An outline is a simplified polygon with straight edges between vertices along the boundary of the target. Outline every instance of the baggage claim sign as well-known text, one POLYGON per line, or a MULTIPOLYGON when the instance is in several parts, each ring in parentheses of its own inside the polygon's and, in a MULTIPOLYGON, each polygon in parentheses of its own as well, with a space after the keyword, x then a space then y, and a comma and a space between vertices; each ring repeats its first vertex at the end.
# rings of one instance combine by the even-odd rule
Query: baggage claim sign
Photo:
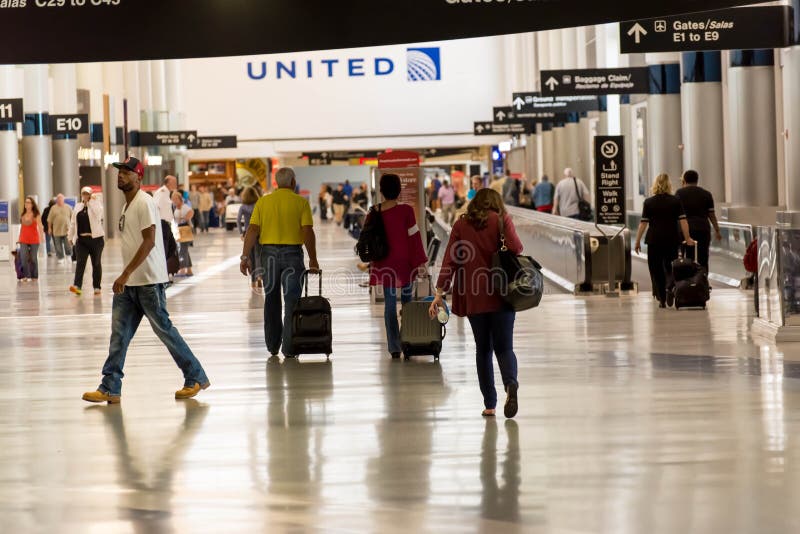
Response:
POLYGON ((612 3, 593 0, 402 0, 390 2, 375 0, 190 0, 0 0, 0 19, 4 24, 0 37, 0 64, 87 62, 234 56, 363 47, 510 34, 681 14, 751 4, 754 0, 622 0, 612 3), (162 24, 164 20, 181 21, 167 28, 162 24))

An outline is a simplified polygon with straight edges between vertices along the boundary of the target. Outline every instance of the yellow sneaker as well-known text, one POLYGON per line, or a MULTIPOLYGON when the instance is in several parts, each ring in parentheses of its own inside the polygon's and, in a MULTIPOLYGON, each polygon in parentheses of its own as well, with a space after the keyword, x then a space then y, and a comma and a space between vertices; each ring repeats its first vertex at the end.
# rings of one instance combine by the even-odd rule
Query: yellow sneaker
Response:
POLYGON ((74 285, 69 287, 69 291, 77 296, 79 296, 82 294, 82 290, 76 286, 75 287, 74 285))
POLYGON ((210 381, 202 385, 197 383, 190 387, 185 387, 175 393, 175 399, 188 399, 193 397, 197 395, 201 391, 199 390, 204 390, 210 387, 210 381))
POLYGON ((99 390, 88 392, 84 393, 82 397, 83 400, 94 403, 99 403, 106 402, 112 404, 120 403, 121 396, 117 395, 111 395, 99 390))

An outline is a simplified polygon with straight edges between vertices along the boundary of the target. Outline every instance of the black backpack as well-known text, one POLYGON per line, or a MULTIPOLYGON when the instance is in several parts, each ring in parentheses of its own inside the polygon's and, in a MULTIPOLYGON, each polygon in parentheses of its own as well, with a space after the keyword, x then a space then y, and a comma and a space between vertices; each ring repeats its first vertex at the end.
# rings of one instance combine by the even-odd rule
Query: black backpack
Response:
POLYGON ((593 221, 594 217, 592 207, 590 203, 583 198, 581 194, 577 183, 577 179, 573 177, 575 187, 578 198, 578 207, 579 211, 578 215, 578 219, 582 221, 593 221))
POLYGON ((364 262, 370 262, 384 260, 389 254, 389 248, 387 240, 386 232, 380 206, 380 204, 377 209, 373 206, 370 210, 360 234, 355 250, 359 257, 364 262))

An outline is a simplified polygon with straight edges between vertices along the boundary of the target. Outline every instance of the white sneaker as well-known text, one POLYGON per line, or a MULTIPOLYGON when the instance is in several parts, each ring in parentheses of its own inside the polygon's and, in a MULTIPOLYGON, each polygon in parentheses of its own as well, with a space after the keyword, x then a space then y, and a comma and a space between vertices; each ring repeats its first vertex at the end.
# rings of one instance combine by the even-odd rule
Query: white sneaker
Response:
POLYGON ((62 258, 57 260, 57 264, 62 265, 60 264, 64 264, 65 260, 62 258))

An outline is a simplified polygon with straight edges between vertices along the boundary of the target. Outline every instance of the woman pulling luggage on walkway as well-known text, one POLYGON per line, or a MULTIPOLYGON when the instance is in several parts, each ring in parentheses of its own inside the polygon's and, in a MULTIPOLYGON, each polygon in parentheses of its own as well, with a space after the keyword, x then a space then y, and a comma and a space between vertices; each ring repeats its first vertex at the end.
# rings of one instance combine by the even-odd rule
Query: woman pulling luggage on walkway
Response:
POLYGON ((648 246, 648 265, 651 277, 654 295, 658 300, 660 309, 672 305, 672 263, 678 256, 678 250, 682 241, 686 242, 687 246, 694 246, 696 242, 690 237, 689 227, 680 200, 673 195, 669 176, 661 173, 655 180, 652 187, 652 196, 645 200, 635 246, 635 251, 638 255, 641 250, 641 239, 647 229, 645 241, 648 246))
POLYGON ((412 300, 412 282, 417 275, 425 275, 427 259, 413 207, 396 202, 402 188, 399 176, 392 174, 384 174, 380 180, 380 191, 385 201, 379 205, 377 215, 383 218, 389 253, 384 260, 370 262, 370 286, 381 286, 383 290, 385 306, 384 314, 388 348, 393 359, 399 358, 402 350, 397 315, 397 294, 399 289, 401 296, 401 300, 404 304, 412 300))
POLYGON ((21 227, 18 241, 20 245, 22 267, 25 281, 29 282, 38 279, 38 253, 39 245, 44 238, 43 225, 41 221, 41 215, 34 199, 30 196, 25 199, 23 212, 20 218, 21 222, 21 227))
POLYGON ((518 388, 517 361, 513 348, 513 336, 515 312, 508 307, 493 286, 492 273, 492 258, 500 247, 500 217, 503 219, 506 246, 513 253, 520 254, 523 248, 511 219, 507 213, 500 194, 491 189, 481 189, 469 204, 466 213, 453 226, 436 289, 436 296, 429 310, 431 317, 435 318, 447 291, 452 285, 452 312, 459 316, 465 316, 469 319, 476 345, 476 362, 480 388, 483 395, 485 408, 481 415, 488 417, 495 416, 497 400, 492 359, 493 351, 497 359, 507 396, 504 408, 505 417, 513 418, 518 410, 517 392, 518 388))

